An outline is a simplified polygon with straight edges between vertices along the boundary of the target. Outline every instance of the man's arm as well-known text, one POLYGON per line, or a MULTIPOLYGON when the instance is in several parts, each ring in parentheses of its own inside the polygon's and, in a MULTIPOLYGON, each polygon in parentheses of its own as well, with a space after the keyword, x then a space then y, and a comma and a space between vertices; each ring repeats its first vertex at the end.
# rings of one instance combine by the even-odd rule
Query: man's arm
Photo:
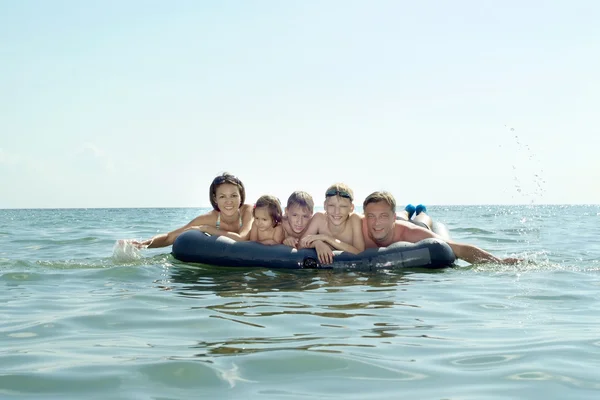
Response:
POLYGON ((457 258, 459 258, 472 264, 492 262, 503 264, 515 264, 523 260, 515 258, 499 258, 484 250, 473 245, 453 242, 454 241, 447 241, 457 258))
POLYGON ((509 258, 501 259, 484 250, 473 245, 455 242, 451 240, 447 240, 435 233, 419 226, 409 223, 397 221, 397 227, 401 228, 400 240, 414 243, 429 238, 436 238, 447 242, 453 251, 456 257, 472 264, 488 262, 493 262, 507 264, 514 264, 523 260, 515 258, 509 258))

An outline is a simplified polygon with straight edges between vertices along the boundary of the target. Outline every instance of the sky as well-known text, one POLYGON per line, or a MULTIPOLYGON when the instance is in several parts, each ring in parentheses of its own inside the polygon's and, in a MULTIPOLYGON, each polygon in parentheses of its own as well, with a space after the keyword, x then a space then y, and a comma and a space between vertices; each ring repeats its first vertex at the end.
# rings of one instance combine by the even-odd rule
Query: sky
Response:
POLYGON ((483 204, 600 204, 600 158, 598 152, 600 117, 600 2, 590 1, 465 1, 244 0, 215 2, 132 0, 78 1, 0 0, 0 208, 185 207, 209 207, 208 187, 215 176, 227 170, 244 181, 249 204, 264 194, 274 194, 284 202, 293 190, 307 190, 320 205, 326 188, 342 181, 354 189, 357 206, 371 191, 389 190, 400 204, 452 205, 483 204))

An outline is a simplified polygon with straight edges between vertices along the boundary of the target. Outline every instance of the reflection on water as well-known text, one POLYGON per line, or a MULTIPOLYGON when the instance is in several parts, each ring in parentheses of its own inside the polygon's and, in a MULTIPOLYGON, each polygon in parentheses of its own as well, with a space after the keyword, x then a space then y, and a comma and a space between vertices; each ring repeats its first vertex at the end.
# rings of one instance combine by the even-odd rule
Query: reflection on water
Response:
MULTIPOLYGON (((328 292, 344 291, 353 286, 361 287, 368 291, 397 290, 396 286, 407 285, 411 283, 411 274, 402 271, 352 272, 343 272, 332 270, 281 270, 234 268, 223 268, 199 265, 179 264, 175 263, 169 270, 170 278, 168 282, 159 282, 167 287, 171 283, 171 289, 176 288, 183 296, 197 296, 213 293, 224 297, 254 294, 266 294, 274 292, 297 292, 322 290, 328 292)), ((443 273, 443 270, 431 270, 432 274, 443 273)))
POLYGON ((342 353, 358 349, 381 347, 381 341, 396 337, 417 338, 429 338, 424 332, 431 331, 435 327, 418 318, 419 306, 409 300, 410 294, 403 295, 410 285, 423 279, 436 281, 438 277, 443 280, 445 275, 438 270, 425 274, 406 272, 343 272, 331 270, 279 270, 236 268, 224 268, 176 263, 168 267, 168 279, 156 282, 160 288, 169 290, 187 298, 198 300, 191 308, 209 319, 202 326, 214 323, 228 324, 229 328, 219 330, 230 332, 215 340, 199 339, 193 348, 196 352, 195 357, 205 358, 287 350, 315 351, 325 353, 342 353), (401 310, 415 310, 406 314, 401 310))

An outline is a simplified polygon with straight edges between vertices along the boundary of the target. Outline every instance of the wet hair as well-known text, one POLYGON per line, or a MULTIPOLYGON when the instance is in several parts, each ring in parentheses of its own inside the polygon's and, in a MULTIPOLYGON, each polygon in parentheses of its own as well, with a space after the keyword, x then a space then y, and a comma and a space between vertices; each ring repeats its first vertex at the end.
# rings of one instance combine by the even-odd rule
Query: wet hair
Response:
POLYGON ((384 202, 389 205, 394 213, 396 212, 396 203, 395 199, 392 194, 386 191, 377 191, 372 193, 364 200, 363 205, 363 211, 369 203, 375 203, 384 202))
POLYGON ((352 203, 354 196, 353 191, 349 187, 349 186, 343 183, 337 183, 332 185, 326 190, 325 197, 339 196, 340 197, 349 199, 352 203))
POLYGON ((287 201, 287 207, 288 209, 292 206, 296 205, 308 209, 310 213, 314 213, 314 202, 312 196, 306 192, 302 191, 294 191, 289 197, 287 201))
POLYGON ((255 212, 256 208, 267 207, 270 216, 273 222, 273 227, 275 227, 281 223, 282 219, 282 211, 279 199, 273 196, 269 195, 262 195, 256 202, 253 209, 253 215, 255 218, 255 212))
POLYGON ((237 187, 239 191, 240 197, 240 207, 244 204, 245 200, 245 188, 242 182, 235 176, 229 173, 225 172, 220 175, 214 178, 209 188, 209 195, 211 204, 214 210, 220 211, 216 199, 216 192, 217 188, 223 184, 231 184, 237 187))

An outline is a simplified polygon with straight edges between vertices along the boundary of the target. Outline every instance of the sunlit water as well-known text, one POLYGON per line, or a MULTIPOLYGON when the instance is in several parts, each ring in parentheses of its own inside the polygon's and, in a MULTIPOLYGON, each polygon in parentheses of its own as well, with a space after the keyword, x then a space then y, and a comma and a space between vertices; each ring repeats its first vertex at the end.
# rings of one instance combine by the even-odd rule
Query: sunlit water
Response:
POLYGON ((148 237, 184 224, 204 210, 179 209, 0 210, 0 399, 175 399, 190 398, 333 399, 517 399, 600 399, 600 206, 473 206, 469 207, 429 207, 430 215, 447 225, 455 240, 475 244, 497 255, 522 257, 528 261, 517 266, 460 264, 458 268, 437 271, 409 270, 362 272, 222 268, 183 264, 173 259, 168 248, 141 251, 138 258, 112 256, 116 239, 148 237))

